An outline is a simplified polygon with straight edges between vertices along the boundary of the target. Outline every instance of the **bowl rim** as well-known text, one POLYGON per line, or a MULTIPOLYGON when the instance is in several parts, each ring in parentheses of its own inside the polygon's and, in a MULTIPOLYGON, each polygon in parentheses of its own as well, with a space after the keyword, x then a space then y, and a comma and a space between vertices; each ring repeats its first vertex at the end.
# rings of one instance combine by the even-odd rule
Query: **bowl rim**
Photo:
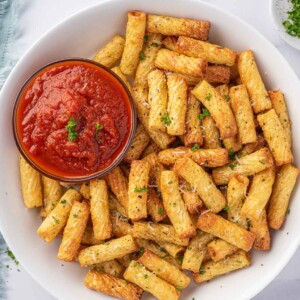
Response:
MULTIPOLYGON (((265 277, 255 283, 257 284, 250 290, 245 291, 238 299, 250 299, 256 295, 274 279, 289 261, 296 251, 300 243, 300 234, 292 241, 284 255, 284 258, 273 267, 272 272, 267 272, 265 277)), ((295 72, 287 61, 277 48, 260 32, 254 27, 235 14, 208 2, 200 0, 189 0, 188 4, 192 5, 194 4, 207 6, 239 22, 249 29, 269 46, 285 63, 288 70, 292 78, 299 80, 299 79, 295 72)), ((38 45, 47 35, 67 21, 74 18, 78 15, 99 6, 102 6, 112 1, 109 0, 102 0, 101 2, 95 3, 87 6, 71 14, 52 26, 33 43, 23 54, 21 58, 9 75, 4 84, 2 90, 4 90, 13 76, 14 76, 14 72, 21 63, 22 59, 38 45)), ((36 273, 31 271, 29 264, 27 262, 23 264, 21 257, 23 257, 22 252, 15 248, 12 238, 9 236, 7 231, 2 228, 5 228, 0 218, 0 224, 3 235, 5 239, 14 253, 20 253, 20 262, 24 268, 37 283, 50 294, 55 297, 59 297, 58 291, 51 288, 40 280, 36 273)))
POLYGON ((47 177, 61 182, 72 183, 78 183, 91 180, 97 178, 103 177, 114 168, 119 165, 129 149, 132 143, 136 131, 137 121, 137 114, 132 95, 125 83, 117 74, 107 67, 95 61, 89 59, 76 57, 71 57, 67 58, 59 59, 46 64, 41 67, 31 75, 29 77, 22 86, 17 96, 13 107, 12 120, 13 134, 16 145, 20 153, 30 166, 43 175, 47 177), (130 133, 128 136, 127 141, 122 148, 118 148, 120 151, 119 155, 113 160, 111 164, 104 169, 88 175, 69 177, 71 176, 66 176, 62 177, 49 172, 37 164, 26 152, 23 147, 18 134, 17 125, 17 113, 22 96, 24 91, 33 80, 35 80, 38 75, 47 68, 60 63, 64 63, 66 62, 82 62, 96 66, 107 72, 107 73, 115 78, 120 84, 128 97, 131 113, 131 120, 130 133))

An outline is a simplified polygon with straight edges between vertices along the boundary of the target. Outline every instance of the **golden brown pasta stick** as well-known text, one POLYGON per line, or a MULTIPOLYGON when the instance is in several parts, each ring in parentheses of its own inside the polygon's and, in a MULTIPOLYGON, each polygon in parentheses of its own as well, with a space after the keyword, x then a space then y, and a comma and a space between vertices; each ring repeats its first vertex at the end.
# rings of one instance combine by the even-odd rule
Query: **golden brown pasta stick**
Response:
POLYGON ((268 95, 261 77, 258 70, 253 53, 250 49, 239 54, 238 59, 238 69, 242 82, 247 88, 251 103, 253 109, 256 114, 271 108, 272 104, 268 95))
POLYGON ((256 142, 256 132, 253 113, 248 95, 247 90, 245 85, 239 85, 230 88, 230 103, 236 119, 238 130, 238 139, 239 143, 243 144, 252 143, 256 142))
POLYGON ((162 221, 166 216, 166 213, 162 202, 160 199, 158 194, 154 188, 149 187, 148 189, 147 208, 148 213, 151 217, 152 221, 157 223, 158 222, 162 221))
POLYGON ((81 194, 73 189, 68 189, 63 195, 56 206, 45 219, 37 230, 37 234, 46 242, 50 243, 61 231, 64 227, 68 219, 68 215, 71 210, 72 206, 75 201, 81 201, 81 194))
POLYGON ((174 227, 176 232, 179 236, 183 238, 190 237, 194 236, 196 233, 195 228, 191 220, 184 202, 181 197, 178 187, 178 179, 174 171, 163 171, 161 175, 161 185, 162 195, 164 207, 169 218, 174 227))
POLYGON ((41 217, 46 217, 54 208, 58 202, 62 195, 62 188, 59 182, 49 178, 45 176, 41 176, 43 191, 44 206, 41 210, 41 214, 40 212, 41 217))
POLYGON ((221 148, 221 144, 219 131, 214 120, 210 115, 210 113, 206 109, 205 112, 208 112, 209 115, 203 118, 202 122, 203 136, 203 148, 210 149, 214 149, 221 148))
POLYGON ((210 212, 205 212, 200 215, 197 223, 197 227, 203 231, 212 234, 245 251, 249 251, 251 249, 255 239, 255 235, 249 232, 235 224, 226 220, 220 216, 210 212))
POLYGON ((125 280, 114 277, 114 276, 98 272, 95 270, 89 270, 89 271, 85 278, 84 282, 85 286, 91 289, 105 294, 114 297, 126 300, 140 300, 143 292, 141 288, 133 284, 129 283, 125 280))
POLYGON ((188 286, 190 282, 190 278, 182 272, 180 271, 174 266, 166 261, 155 254, 148 250, 146 250, 143 254, 138 260, 141 263, 149 270, 153 272, 159 277, 164 280, 176 287, 180 290, 185 288, 188 286))
POLYGON ((91 222, 88 222, 81 240, 81 244, 86 245, 98 245, 103 243, 104 241, 96 239, 94 235, 93 227, 91 222))
POLYGON ((243 268, 248 267, 250 264, 250 259, 249 255, 245 252, 241 250, 238 251, 238 252, 217 262, 211 261, 205 262, 201 268, 199 274, 193 274, 193 278, 196 284, 197 283, 198 284, 202 282, 211 280, 215 277, 243 268))
POLYGON ((288 208, 289 203, 291 194, 296 183, 297 178, 300 172, 300 170, 292 165, 290 163, 286 165, 282 166, 276 177, 276 181, 275 181, 268 211, 268 222, 270 227, 277 230, 280 229, 285 219, 288 208))
POLYGON ((126 77, 122 72, 119 66, 116 66, 111 69, 114 73, 120 77, 125 84, 131 94, 133 93, 132 88, 129 82, 126 77))
POLYGON ((107 186, 105 180, 98 179, 90 180, 90 193, 91 197, 90 201, 91 209, 91 214, 94 231, 95 238, 101 240, 106 240, 112 236, 112 226, 110 216, 107 186))
POLYGON ((127 254, 138 251, 138 247, 130 234, 116 239, 113 239, 103 244, 99 245, 92 246, 84 249, 79 253, 78 259, 81 266, 87 266, 99 263, 122 257, 127 254))
POLYGON ((87 224, 90 212, 90 208, 88 203, 84 201, 80 203, 80 202, 75 201, 71 209, 69 217, 63 234, 63 238, 59 248, 59 251, 57 257, 59 260, 63 260, 67 262, 71 262, 76 259, 82 238, 87 224))
POLYGON ((162 49, 158 51, 155 61, 155 65, 157 68, 166 70, 181 74, 188 75, 195 77, 203 78, 207 68, 207 61, 201 58, 197 58, 189 57, 167 49, 162 49))
POLYGON ((175 258, 179 258, 180 255, 185 251, 186 247, 173 244, 165 242, 160 242, 159 245, 168 252, 171 256, 175 258))
POLYGON ((123 268, 121 264, 116 260, 113 260, 109 261, 94 265, 94 269, 99 272, 103 272, 109 275, 111 275, 115 277, 120 277, 123 271, 123 268))
POLYGON ((234 161, 224 167, 220 167, 213 170, 212 174, 214 182, 218 185, 223 185, 228 183, 230 179, 233 175, 242 175, 249 176, 253 175, 270 167, 274 164, 272 155, 268 148, 263 148, 259 150, 248 155, 243 156, 236 161, 234 161))
POLYGON ((149 163, 145 161, 139 160, 134 160, 131 164, 131 168, 129 177, 128 192, 129 203, 128 204, 128 217, 134 221, 137 221, 143 218, 147 218, 147 198, 148 186, 150 167, 149 163))
POLYGON ((124 157, 124 161, 129 162, 139 159, 142 153, 147 146, 150 140, 150 138, 146 131, 144 127, 140 122, 137 127, 136 132, 130 147, 125 156, 124 157))
POLYGON ((278 90, 276 91, 268 91, 268 94, 272 103, 274 109, 276 113, 285 132, 288 142, 291 148, 291 122, 289 118, 287 109, 284 96, 282 92, 278 90))
POLYGON ((247 144, 237 153, 238 157, 241 157, 252 153, 266 146, 265 140, 262 134, 257 134, 257 141, 254 143, 247 144))
POLYGON ((146 27, 147 32, 160 33, 164 35, 171 36, 175 35, 176 36, 182 35, 191 37, 202 40, 207 40, 210 28, 210 22, 206 21, 197 20, 184 18, 178 18, 149 14, 147 18, 147 29, 146 27))
POLYGON ((143 49, 144 57, 144 59, 140 61, 140 62, 137 69, 134 81, 134 85, 135 87, 140 86, 144 86, 148 87, 148 73, 155 69, 154 63, 157 53, 159 50, 161 46, 162 36, 161 34, 147 33, 146 37, 146 42, 143 49))
POLYGON ((80 192, 83 198, 88 199, 90 199, 90 184, 89 182, 85 182, 81 184, 80 188, 80 192))
POLYGON ((264 209, 259 220, 251 219, 250 217, 249 222, 248 220, 250 232, 254 233, 256 237, 253 247, 254 249, 259 250, 269 250, 271 241, 269 229, 267 219, 266 210, 264 209))
POLYGON ((153 240, 157 242, 166 242, 174 244, 183 246, 187 246, 190 239, 186 238, 180 238, 177 234, 173 226, 159 223, 158 224, 149 222, 134 222, 134 228, 133 237, 143 239, 153 240))
POLYGON ((216 262, 226 257, 227 256, 231 255, 239 250, 236 246, 232 245, 225 241, 221 239, 217 239, 212 241, 207 245, 207 249, 209 253, 212 260, 216 262))
POLYGON ((274 109, 272 109, 267 112, 259 115, 257 117, 259 124, 263 131, 266 140, 274 157, 275 163, 276 161, 276 166, 280 166, 289 163, 293 161, 293 156, 291 151, 289 142, 289 138, 286 134, 274 109))
POLYGON ((111 214, 111 218, 113 231, 113 235, 116 237, 121 237, 126 235, 133 234, 133 227, 132 225, 128 223, 128 219, 123 216, 116 211, 112 211, 111 214))
POLYGON ((250 219, 251 220, 261 220, 261 215, 264 211, 272 192, 272 187, 275 180, 275 167, 273 166, 256 174, 254 177, 248 194, 240 212, 241 215, 250 219))
POLYGON ((121 169, 117 166, 105 176, 105 178, 111 190, 115 195, 122 206, 125 208, 126 212, 128 211, 128 182, 121 169))
POLYGON ((108 194, 109 199, 109 203, 110 211, 115 211, 117 212, 123 216, 127 218, 128 218, 128 214, 124 207, 123 207, 117 199, 115 195, 110 192, 109 191, 109 196, 108 194))
POLYGON ((201 109, 200 107, 200 103, 189 91, 188 94, 187 108, 185 120, 186 124, 185 125, 185 133, 183 136, 183 141, 185 146, 188 147, 193 146, 191 145, 198 144, 200 147, 203 143, 203 139, 201 126, 201 122, 199 118, 200 113, 201 109))
POLYGON ((228 208, 227 212, 228 216, 228 220, 239 225, 240 226, 246 229, 247 227, 246 217, 241 216, 240 212, 243 205, 243 202, 246 196, 247 190, 247 188, 249 184, 249 180, 246 176, 242 175, 235 175, 233 176, 232 176, 228 183, 227 194, 227 198, 228 208))
POLYGON ((217 188, 207 173, 197 164, 189 158, 183 158, 176 161, 174 168, 178 175, 183 177, 191 186, 195 188, 198 193, 203 201, 206 207, 212 211, 217 213, 224 208, 226 204, 226 200, 222 193, 217 188))
POLYGON ((143 46, 144 37, 146 24, 146 14, 143 12, 137 11, 128 12, 128 19, 126 27, 126 34, 125 45, 120 64, 120 67, 123 74, 128 75, 134 75, 135 73, 141 57, 141 53, 143 46))
POLYGON ((207 70, 205 74, 203 79, 210 83, 222 83, 226 84, 229 83, 230 79, 230 68, 226 66, 218 65, 211 65, 207 67, 207 70))
POLYGON ((143 158, 143 160, 148 162, 150 165, 150 169, 151 183, 155 186, 157 187, 158 191, 160 191, 160 180, 161 172, 165 169, 163 165, 160 163, 156 154, 157 153, 152 153, 143 158))
POLYGON ((236 152, 240 150, 241 150, 242 146, 242 144, 237 141, 237 137, 230 137, 232 138, 228 138, 223 140, 223 144, 228 151, 231 151, 236 152))
POLYGON ((146 250, 145 249, 149 250, 157 255, 163 259, 167 261, 179 269, 180 267, 178 260, 169 255, 165 249, 157 244, 148 240, 144 239, 139 239, 139 238, 135 240, 140 248, 140 253, 142 253, 146 250))
POLYGON ((141 158, 143 158, 150 154, 154 153, 155 154, 156 154, 162 149, 152 140, 151 139, 149 143, 143 152, 141 156, 141 158))
POLYGON ((126 270, 124 274, 124 278, 130 282, 134 283, 140 287, 144 290, 154 295, 157 299, 162 300, 168 299, 171 300, 175 300, 179 299, 180 292, 173 286, 158 277, 152 272, 148 271, 142 264, 136 261, 132 261, 126 270))
POLYGON ((159 130, 165 132, 166 130, 165 122, 163 121, 163 117, 165 116, 167 111, 168 97, 167 83, 165 75, 163 71, 159 70, 153 70, 148 75, 148 83, 149 89, 148 102, 151 106, 149 116, 149 129, 154 129, 159 130))
POLYGON ((198 100, 200 100, 207 109, 215 121, 217 126, 220 131, 220 135, 223 139, 232 137, 236 135, 237 131, 237 127, 235 119, 228 103, 220 95, 207 81, 204 80, 196 86, 192 91, 192 94, 195 95, 198 100))
POLYGON ((175 163, 177 159, 187 156, 189 152, 189 149, 185 147, 179 146, 181 147, 173 148, 169 148, 165 150, 160 151, 158 154, 158 158, 159 162, 165 165, 171 165, 175 163))
POLYGON ((189 270, 195 273, 198 273, 201 265, 207 252, 207 245, 213 238, 212 234, 208 234, 203 232, 199 232, 196 236, 191 239, 189 244, 184 254, 182 265, 182 269, 189 270))
POLYGON ((21 182, 22 192, 24 203, 27 208, 41 207, 43 204, 42 187, 41 178, 40 174, 27 163, 24 158, 20 155, 19 157, 20 161, 20 166, 21 182))
POLYGON ((204 58, 210 63, 230 66, 234 65, 237 54, 233 50, 219 46, 219 45, 212 44, 208 42, 205 42, 191 38, 183 36, 179 36, 177 42, 177 46, 176 50, 180 53, 190 56, 195 57, 199 57, 204 58))
POLYGON ((110 41, 98 52, 96 54, 93 58, 93 60, 109 68, 118 60, 121 58, 124 48, 125 43, 125 39, 119 35, 115 35, 112 39, 111 41, 110 41))
POLYGON ((185 180, 182 178, 180 178, 179 181, 179 189, 182 194, 182 197, 184 201, 188 211, 191 214, 198 214, 200 210, 203 206, 203 203, 198 194, 195 190, 191 188, 190 184, 185 180))
POLYGON ((187 107, 187 86, 185 80, 178 76, 167 76, 168 96, 167 114, 161 119, 165 121, 167 128, 168 134, 173 135, 183 135, 185 132, 185 118, 187 107))

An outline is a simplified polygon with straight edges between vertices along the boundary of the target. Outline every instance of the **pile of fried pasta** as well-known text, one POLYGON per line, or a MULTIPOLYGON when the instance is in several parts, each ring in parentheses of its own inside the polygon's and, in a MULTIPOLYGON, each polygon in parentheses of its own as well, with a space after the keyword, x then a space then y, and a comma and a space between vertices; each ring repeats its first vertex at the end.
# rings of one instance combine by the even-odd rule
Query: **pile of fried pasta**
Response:
POLYGON ((57 237, 63 237, 56 258, 68 262, 79 262, 80 266, 88 268, 85 283, 88 288, 125 300, 141 299, 143 291, 151 293, 158 299, 179 299, 181 290, 186 288, 191 280, 188 273, 197 284, 250 265, 249 251, 253 249, 265 251, 270 249, 270 228, 277 230, 282 228, 299 171, 292 163, 290 122, 284 97, 280 91, 267 91, 258 70, 253 53, 250 49, 238 54, 233 50, 207 42, 211 22, 154 15, 136 11, 129 12, 125 39, 117 34, 95 55, 94 60, 110 68, 125 82, 132 94, 139 121, 133 142, 122 163, 103 178, 95 179, 84 183, 76 189, 72 184, 63 184, 43 176, 33 169, 20 156, 20 164, 23 198, 27 208, 41 207, 42 223, 36 232, 48 244, 57 237), (134 88, 129 85, 128 78, 134 76, 134 88))

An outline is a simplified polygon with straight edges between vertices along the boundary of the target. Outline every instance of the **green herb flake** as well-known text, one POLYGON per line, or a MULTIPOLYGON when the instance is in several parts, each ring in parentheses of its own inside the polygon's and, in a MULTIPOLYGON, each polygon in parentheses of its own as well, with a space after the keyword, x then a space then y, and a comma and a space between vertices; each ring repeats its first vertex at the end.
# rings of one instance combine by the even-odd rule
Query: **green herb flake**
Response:
POLYGON ((286 214, 289 215, 290 213, 290 208, 288 209, 286 214))
POLYGON ((145 251, 145 248, 143 247, 141 247, 138 254, 138 257, 141 257, 145 251))
POLYGON ((103 125, 98 123, 97 121, 95 125, 96 131, 96 132, 101 131, 103 129, 103 125))
POLYGON ((181 255, 178 259, 179 264, 182 265, 183 261, 184 255, 181 255))
POLYGON ((168 184, 172 184, 173 182, 174 181, 169 181, 168 184))
POLYGON ((231 170, 235 170, 233 169, 239 164, 236 162, 232 163, 230 163, 229 166, 231 170))
POLYGON ((148 34, 145 34, 144 37, 144 42, 147 42, 149 38, 148 34))
POLYGON ((148 279, 148 275, 146 273, 144 276, 144 279, 148 279))
POLYGON ((291 10, 287 12, 288 18, 282 23, 285 29, 288 34, 294 37, 300 38, 300 0, 290 0, 290 1, 292 5, 292 10, 291 10))
POLYGON ((159 47, 161 45, 155 42, 152 42, 150 45, 150 46, 159 47))
POLYGON ((226 95, 224 96, 225 100, 229 102, 230 98, 229 99, 229 95, 226 95))
POLYGON ((140 193, 144 192, 148 192, 148 188, 144 186, 144 187, 141 188, 135 187, 134 192, 140 193))
POLYGON ((146 57, 143 51, 142 50, 139 54, 139 58, 141 62, 142 61, 145 60, 145 56, 146 57))
POLYGON ((208 165, 209 163, 209 161, 207 160, 203 162, 205 163, 203 164, 208 165))
POLYGON ((66 200, 64 199, 59 202, 64 205, 65 203, 66 205, 66 200))
POLYGON ((158 214, 161 215, 163 215, 164 211, 164 210, 161 206, 158 210, 158 214))
POLYGON ((182 291, 183 287, 181 286, 176 286, 176 289, 180 291, 182 291))
POLYGON ((209 92, 205 98, 205 100, 210 101, 213 95, 210 93, 209 92))
POLYGON ((75 119, 73 118, 75 117, 70 117, 70 118, 67 125, 66 124, 66 129, 68 133, 68 141, 72 142, 76 141, 78 135, 76 131, 75 130, 75 129, 77 125, 77 123, 75 119))
MULTIPOLYGON (((11 250, 7 248, 5 252, 10 259, 14 262, 16 266, 19 265, 19 261, 17 260, 15 256, 11 250)), ((9 268, 9 265, 5 266, 8 268, 9 268)))
POLYGON ((266 160, 264 159, 260 160, 260 164, 261 162, 264 166, 266 164, 266 160))
POLYGON ((166 122, 165 123, 168 127, 171 123, 171 120, 167 112, 164 118, 163 116, 161 119, 162 122, 166 122))
POLYGON ((60 224, 60 222, 56 217, 52 216, 52 217, 56 224, 60 224))
POLYGON ((223 211, 228 212, 229 210, 229 205, 227 204, 223 209, 223 211))
POLYGON ((204 275, 206 272, 203 266, 201 266, 199 270, 199 273, 200 275, 204 275))
POLYGON ((241 264, 243 262, 240 260, 236 260, 237 263, 241 264))
POLYGON ((200 148, 199 144, 195 144, 191 147, 191 151, 193 152, 197 151, 195 150, 200 148))
POLYGON ((73 217, 76 218, 79 216, 77 214, 73 214, 73 217))
POLYGON ((235 159, 235 153, 231 147, 228 151, 228 154, 229 158, 231 161, 235 159))
POLYGON ((198 117, 198 119, 202 120, 205 118, 203 117, 210 116, 210 112, 206 109, 204 108, 203 107, 202 112, 198 117))

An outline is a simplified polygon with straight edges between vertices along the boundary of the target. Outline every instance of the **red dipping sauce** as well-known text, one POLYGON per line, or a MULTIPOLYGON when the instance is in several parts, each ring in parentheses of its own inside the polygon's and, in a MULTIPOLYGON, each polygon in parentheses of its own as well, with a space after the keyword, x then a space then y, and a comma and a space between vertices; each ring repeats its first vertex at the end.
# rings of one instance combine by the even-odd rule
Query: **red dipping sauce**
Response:
POLYGON ((106 69, 102 69, 96 64, 86 61, 68 60, 52 64, 43 69, 32 78, 23 89, 16 105, 14 118, 16 123, 15 131, 22 149, 26 156, 43 170, 52 175, 62 177, 78 177, 94 174, 109 167, 120 155, 128 143, 133 131, 133 107, 127 91, 123 84, 106 69))

